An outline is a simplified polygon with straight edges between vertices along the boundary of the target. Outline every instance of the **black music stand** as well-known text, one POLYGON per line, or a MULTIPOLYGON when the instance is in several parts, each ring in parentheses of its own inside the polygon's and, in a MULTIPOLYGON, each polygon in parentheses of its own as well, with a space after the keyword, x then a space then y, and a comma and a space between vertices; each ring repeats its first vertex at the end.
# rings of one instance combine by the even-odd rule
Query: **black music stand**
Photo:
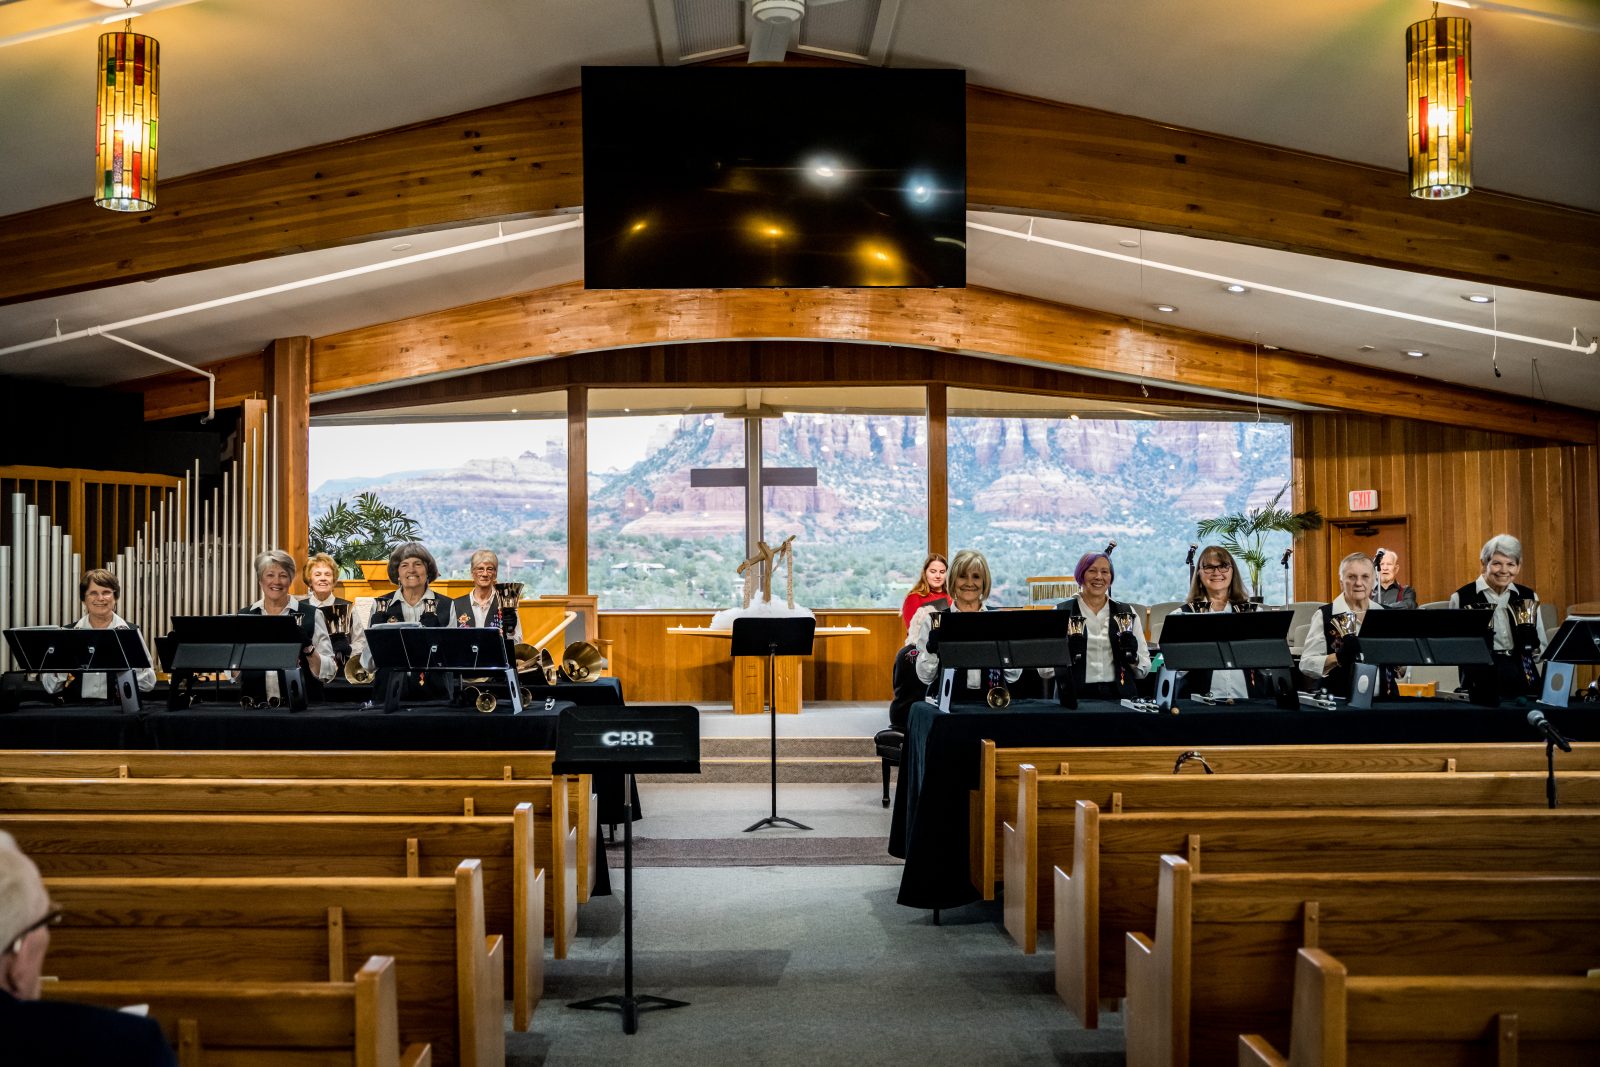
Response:
POLYGON ((1548 706, 1565 707, 1569 705, 1574 679, 1573 665, 1600 663, 1600 619, 1568 618, 1549 642, 1542 657, 1545 667, 1544 687, 1539 702, 1548 706))
POLYGON ((498 627, 428 627, 415 623, 400 622, 372 625, 366 630, 368 646, 376 669, 389 672, 383 707, 385 714, 397 711, 405 675, 432 671, 444 674, 496 674, 503 677, 509 689, 510 714, 521 714, 524 710, 514 664, 508 656, 503 633, 498 627))
POLYGON ((299 615, 230 614, 211 616, 182 616, 173 618, 174 645, 168 703, 169 711, 189 706, 195 674, 252 670, 277 672, 286 707, 300 711, 307 705, 299 661, 306 640, 299 615))
POLYGON ((566 708, 559 717, 552 774, 624 774, 624 994, 605 995, 571 1003, 567 1007, 585 1010, 614 1010, 621 1013, 625 1034, 636 1034, 640 1012, 685 1007, 688 1002, 634 992, 633 965, 632 818, 633 776, 638 773, 700 773, 699 714, 695 707, 662 707, 640 708, 594 706, 566 708))
POLYGON ((776 656, 807 656, 812 655, 816 624, 814 617, 745 617, 735 619, 732 626, 731 655, 735 657, 752 656, 766 658, 765 689, 771 727, 771 814, 746 828, 744 833, 785 824, 796 829, 809 830, 813 828, 777 815, 776 656))
POLYGON ((1180 672, 1194 670, 1262 670, 1271 681, 1276 706, 1291 711, 1299 706, 1292 679, 1293 657, 1286 638, 1294 616, 1290 611, 1217 612, 1195 613, 1174 611, 1167 616, 1162 628, 1160 646, 1164 664, 1156 682, 1156 703, 1161 712, 1172 713, 1180 672))
POLYGON ((929 652, 938 654, 941 671, 939 710, 949 713, 957 670, 1056 667, 1057 699, 1062 707, 1077 708, 1077 699, 1068 662, 1066 638, 1073 617, 1062 611, 1012 610, 1014 611, 948 612, 940 614, 926 644, 929 652))
POLYGON ((86 674, 99 673, 114 675, 111 686, 123 712, 135 713, 141 710, 134 671, 151 667, 148 652, 136 627, 109 629, 40 627, 6 629, 5 637, 13 655, 25 672, 86 674))
POLYGON ((1361 655, 1352 672, 1350 708, 1369 709, 1378 686, 1378 673, 1381 666, 1493 666, 1486 612, 1474 609, 1436 609, 1425 611, 1382 610, 1367 612, 1359 632, 1361 655))

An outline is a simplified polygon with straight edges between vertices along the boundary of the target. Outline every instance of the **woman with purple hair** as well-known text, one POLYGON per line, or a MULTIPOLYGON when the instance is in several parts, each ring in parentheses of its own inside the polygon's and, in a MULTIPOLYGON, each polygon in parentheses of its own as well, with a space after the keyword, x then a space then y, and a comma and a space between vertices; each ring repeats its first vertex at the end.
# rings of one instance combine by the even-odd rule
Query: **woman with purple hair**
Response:
POLYGON ((1138 614, 1131 606, 1110 599, 1114 573, 1109 554, 1097 552, 1083 554, 1073 572, 1080 592, 1056 606, 1074 616, 1068 631, 1069 670, 1078 698, 1118 700, 1137 696, 1137 681, 1150 673, 1150 655, 1138 614))

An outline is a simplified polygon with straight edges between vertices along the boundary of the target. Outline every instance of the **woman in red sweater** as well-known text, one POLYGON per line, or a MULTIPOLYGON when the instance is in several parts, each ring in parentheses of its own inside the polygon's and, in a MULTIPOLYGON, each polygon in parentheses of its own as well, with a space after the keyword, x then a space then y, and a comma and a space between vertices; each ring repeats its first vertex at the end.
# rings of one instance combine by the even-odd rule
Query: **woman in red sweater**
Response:
POLYGON ((904 600, 901 613, 904 627, 909 628, 911 619, 920 608, 935 601, 949 601, 949 594, 946 587, 948 564, 944 555, 933 553, 926 558, 922 566, 919 580, 904 600))

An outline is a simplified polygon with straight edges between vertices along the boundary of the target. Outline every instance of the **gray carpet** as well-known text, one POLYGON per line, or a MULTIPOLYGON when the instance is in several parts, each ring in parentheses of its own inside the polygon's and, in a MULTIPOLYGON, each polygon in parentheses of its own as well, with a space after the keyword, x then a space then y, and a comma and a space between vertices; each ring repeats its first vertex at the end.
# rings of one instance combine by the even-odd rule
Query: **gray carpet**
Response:
MULTIPOLYGON (((773 866, 900 865, 902 861, 888 854, 884 837, 858 837, 780 836, 770 831, 756 831, 738 838, 697 839, 636 837, 633 844, 633 862, 636 869, 646 867, 724 867, 773 866)), ((608 858, 613 871, 621 873, 622 845, 607 846, 608 858)))

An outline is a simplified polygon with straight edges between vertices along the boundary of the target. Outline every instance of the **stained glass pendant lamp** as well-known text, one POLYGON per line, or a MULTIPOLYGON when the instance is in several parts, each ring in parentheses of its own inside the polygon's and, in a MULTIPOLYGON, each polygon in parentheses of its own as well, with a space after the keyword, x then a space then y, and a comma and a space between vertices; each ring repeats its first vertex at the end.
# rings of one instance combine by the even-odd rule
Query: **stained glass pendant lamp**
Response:
POLYGON ((99 39, 97 74, 98 95, 96 152, 97 164, 94 204, 111 210, 129 212, 147 211, 156 207, 159 110, 159 43, 152 37, 131 32, 131 19, 121 31, 102 34, 99 39))
POLYGON ((1435 16, 1412 24, 1406 32, 1409 139, 1409 169, 1412 197, 1431 199, 1447 199, 1466 195, 1471 189, 1471 139, 1472 133, 1470 23, 1464 18, 1435 16))

